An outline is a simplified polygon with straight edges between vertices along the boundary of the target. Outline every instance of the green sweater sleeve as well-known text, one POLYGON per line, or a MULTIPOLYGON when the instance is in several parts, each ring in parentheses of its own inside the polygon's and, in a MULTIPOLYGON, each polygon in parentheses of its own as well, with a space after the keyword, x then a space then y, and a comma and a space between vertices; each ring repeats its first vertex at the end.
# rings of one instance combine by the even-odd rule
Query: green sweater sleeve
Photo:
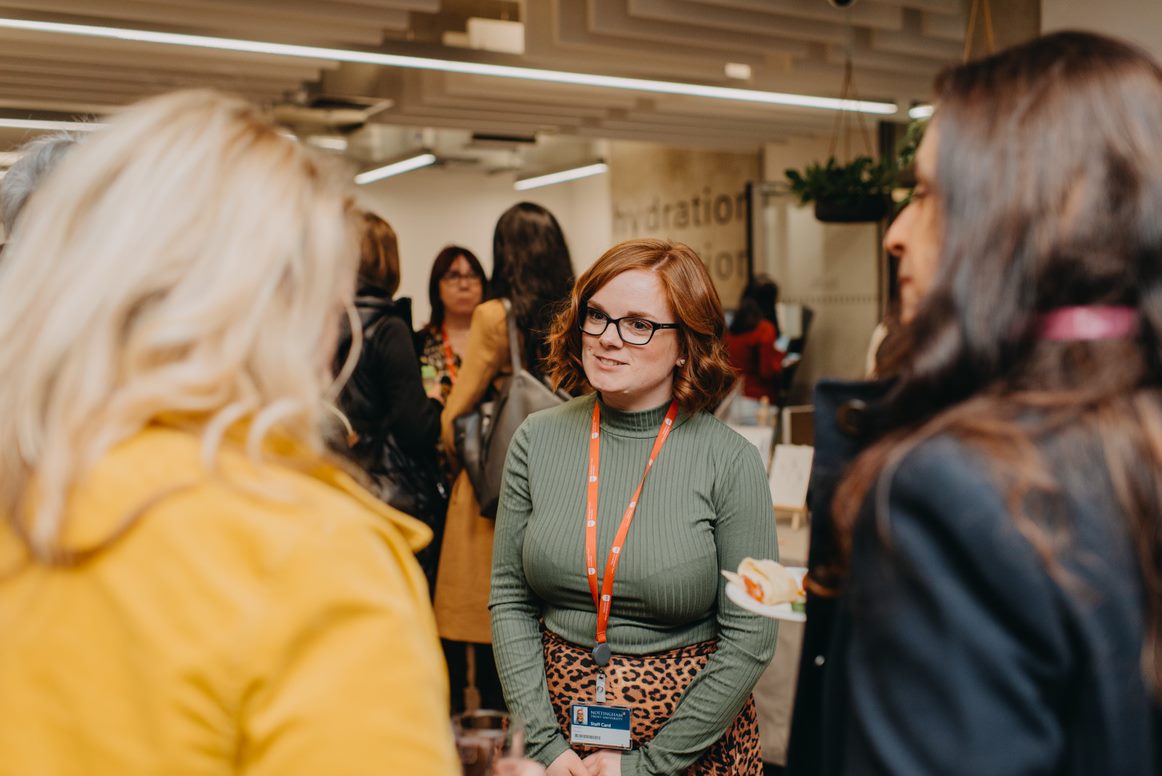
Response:
MULTIPOLYGON (((717 605, 718 648, 684 693, 675 712, 652 741, 622 757, 622 776, 658 776, 682 772, 723 735, 738 713, 773 656, 778 632, 777 622, 745 611, 725 597, 725 580, 720 577, 717 605)), ((716 477, 714 499, 717 515, 715 534, 719 569, 735 570, 745 556, 778 559, 778 550, 769 488, 758 451, 748 444, 716 477)))
POLYGON ((524 534, 532 509, 528 472, 529 430, 526 422, 518 430, 510 443, 496 521, 490 598, 491 624, 494 652, 500 676, 504 679, 506 701, 525 729, 527 755, 547 766, 570 746, 559 728, 548 694, 539 622, 540 603, 527 584, 522 565, 524 534))

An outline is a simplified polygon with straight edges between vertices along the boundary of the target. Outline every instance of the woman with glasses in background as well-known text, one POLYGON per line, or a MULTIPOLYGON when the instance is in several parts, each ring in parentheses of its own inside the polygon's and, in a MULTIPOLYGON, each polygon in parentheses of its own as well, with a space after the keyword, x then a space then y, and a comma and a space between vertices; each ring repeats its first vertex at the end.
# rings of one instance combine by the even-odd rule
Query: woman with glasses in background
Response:
POLYGON ((466 248, 450 244, 438 254, 433 264, 429 284, 429 299, 431 307, 431 316, 428 324, 416 334, 416 347, 425 381, 425 387, 430 390, 437 385, 441 387, 441 395, 445 401, 458 376, 467 342, 473 312, 486 295, 488 288, 484 270, 476 256, 466 248))
POLYGON ((729 390, 735 378, 723 342, 724 317, 719 298, 699 257, 685 245, 659 240, 634 240, 612 247, 576 283, 569 304, 553 324, 548 370, 558 387, 591 392, 554 409, 532 415, 517 432, 510 447, 497 521, 491 600, 493 641, 507 702, 526 726, 528 755, 548 766, 548 774, 762 774, 755 706, 749 694, 773 654, 777 626, 771 621, 745 612, 726 598, 721 570, 734 570, 746 556, 777 558, 775 527, 766 475, 756 448, 708 413, 729 390), (592 747, 593 722, 628 707, 623 743, 632 742, 633 751, 592 747))
MULTIPOLYGON (((501 299, 507 299, 522 337, 521 363, 534 374, 540 374, 551 316, 568 295, 573 281, 572 263, 563 233, 555 217, 540 205, 524 202, 512 206, 498 218, 493 237, 492 299, 478 306, 472 314, 463 367, 449 396, 442 418, 442 442, 447 453, 454 455, 454 419, 472 410, 493 388, 511 373, 506 309, 501 299)), ((504 702, 492 654, 488 607, 488 586, 492 560, 494 521, 480 514, 480 507, 467 472, 459 471, 450 498, 435 597, 436 620, 444 643, 452 689, 452 709, 483 707, 503 710, 504 702)))

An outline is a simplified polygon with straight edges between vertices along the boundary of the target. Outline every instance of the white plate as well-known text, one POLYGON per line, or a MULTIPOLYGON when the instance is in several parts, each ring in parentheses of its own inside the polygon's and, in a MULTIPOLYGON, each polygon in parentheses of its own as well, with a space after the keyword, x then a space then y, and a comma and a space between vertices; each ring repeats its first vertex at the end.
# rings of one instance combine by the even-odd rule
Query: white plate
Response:
MULTIPOLYGON (((806 622, 806 613, 794 611, 790 603, 784 603, 773 605, 762 604, 747 594, 741 586, 734 582, 728 582, 726 592, 729 599, 741 607, 754 613, 770 618, 795 622, 806 622)), ((801 579, 806 574, 807 569, 803 567, 787 567, 787 570, 801 579)))

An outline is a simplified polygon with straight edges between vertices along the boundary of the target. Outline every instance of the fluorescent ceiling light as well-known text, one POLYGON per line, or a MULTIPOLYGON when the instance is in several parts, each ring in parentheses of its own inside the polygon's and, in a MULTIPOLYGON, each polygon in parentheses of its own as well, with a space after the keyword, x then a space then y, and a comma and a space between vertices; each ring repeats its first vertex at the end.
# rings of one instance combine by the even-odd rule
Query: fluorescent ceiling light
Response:
POLYGON ((7 128, 46 131, 59 131, 63 130, 78 131, 92 131, 103 128, 105 124, 96 122, 78 121, 43 120, 30 119, 0 118, 0 128, 7 128))
POLYGON ((881 115, 895 115, 897 111, 896 103, 853 100, 726 87, 479 63, 381 53, 133 29, 6 18, 0 18, 0 28, 24 30, 158 44, 234 51, 330 61, 350 62, 392 67, 439 71, 668 94, 712 98, 793 107, 849 111, 881 115))
POLYGON ((564 170, 534 177, 519 179, 513 184, 516 190, 521 191, 574 180, 607 172, 608 166, 603 161, 593 164, 564 170))
POLYGON ((908 115, 910 119, 915 120, 928 119, 934 114, 934 106, 930 104, 919 104, 909 108, 908 115))
POLYGON ((431 165, 436 161, 436 157, 433 153, 425 152, 356 175, 354 181, 361 185, 414 170, 431 165))
POLYGON ((307 143, 315 147, 327 150, 342 152, 346 151, 348 146, 348 142, 346 138, 341 136, 325 135, 309 135, 306 139, 307 143))

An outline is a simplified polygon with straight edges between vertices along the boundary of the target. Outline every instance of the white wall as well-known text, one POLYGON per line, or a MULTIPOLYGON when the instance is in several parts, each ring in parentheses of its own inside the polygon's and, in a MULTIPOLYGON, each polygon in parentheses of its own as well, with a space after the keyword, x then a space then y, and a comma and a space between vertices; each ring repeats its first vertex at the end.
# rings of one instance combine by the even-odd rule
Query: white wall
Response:
POLYGON ((514 191, 512 173, 490 175, 481 171, 452 168, 428 168, 374 183, 360 188, 360 204, 389 221, 399 236, 402 280, 399 295, 413 298, 415 326, 424 325, 430 314, 427 292, 431 264, 438 252, 448 244, 459 244, 473 251, 489 273, 492 265, 492 234, 497 219, 508 207, 523 200, 541 204, 554 214, 563 228, 577 274, 592 264, 612 244, 612 212, 608 175, 601 175, 523 192, 514 191))
MULTIPOLYGON (((863 377, 868 340, 879 317, 879 228, 877 224, 825 224, 815 220, 812 206, 801 207, 790 194, 768 197, 761 211, 755 271, 770 274, 779 284, 783 303, 806 305, 815 313, 803 359, 796 375, 791 398, 792 402, 809 402, 811 387, 821 377, 856 379, 863 377)), ((801 169, 811 162, 826 160, 830 139, 821 138, 766 145, 763 156, 764 180, 785 181, 784 171, 788 168, 801 169)), ((866 153, 861 138, 857 134, 849 140, 852 156, 866 153)), ((874 138, 874 127, 868 127, 874 138)))
POLYGON ((1162 59, 1162 3, 1157 0, 1042 0, 1041 14, 1042 32, 1049 32, 1064 29, 1088 30, 1126 39, 1146 48, 1157 58, 1162 59))

